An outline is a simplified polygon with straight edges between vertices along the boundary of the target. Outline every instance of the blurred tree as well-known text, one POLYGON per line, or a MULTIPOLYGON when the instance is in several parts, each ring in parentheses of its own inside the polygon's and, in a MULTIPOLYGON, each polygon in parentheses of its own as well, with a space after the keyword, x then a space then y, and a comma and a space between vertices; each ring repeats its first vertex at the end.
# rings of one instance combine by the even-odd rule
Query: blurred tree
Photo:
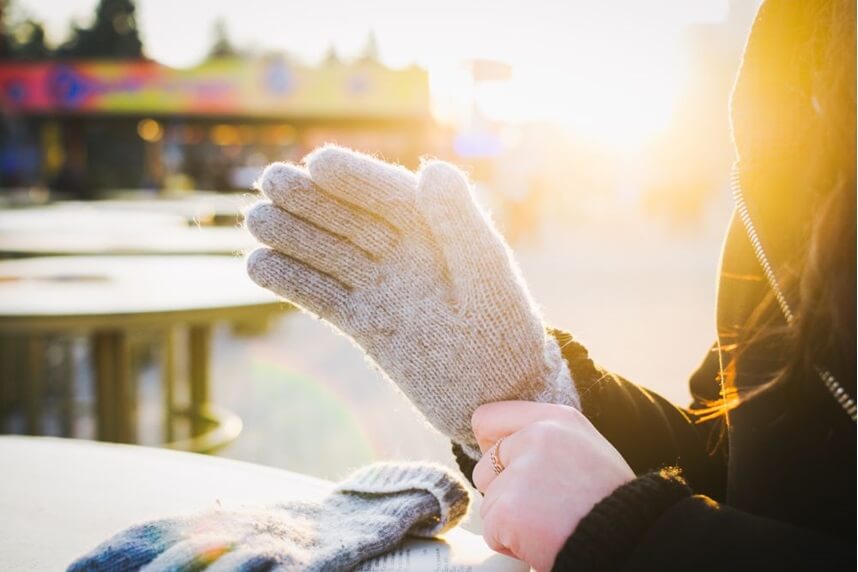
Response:
POLYGON ((74 25, 70 39, 58 49, 58 55, 65 57, 123 59, 143 58, 143 47, 139 35, 135 15, 136 8, 134 0, 100 0, 96 10, 95 20, 87 29, 74 25))
POLYGON ((11 56, 11 43, 7 27, 9 0, 0 0, 0 60, 7 59, 11 56))
POLYGON ((51 51, 46 42, 44 27, 41 23, 25 14, 12 15, 15 9, 10 0, 0 0, 0 60, 6 59, 25 60, 42 59, 47 58, 51 55, 51 51))
POLYGON ((234 46, 230 40, 226 24, 223 18, 219 18, 214 22, 213 33, 214 40, 211 48, 209 52, 209 58, 223 58, 236 57, 241 55, 239 51, 234 46))
POLYGON ((12 36, 13 50, 13 54, 16 59, 30 60, 43 59, 50 57, 51 51, 47 45, 45 39, 45 32, 42 23, 29 19, 17 25, 12 36))

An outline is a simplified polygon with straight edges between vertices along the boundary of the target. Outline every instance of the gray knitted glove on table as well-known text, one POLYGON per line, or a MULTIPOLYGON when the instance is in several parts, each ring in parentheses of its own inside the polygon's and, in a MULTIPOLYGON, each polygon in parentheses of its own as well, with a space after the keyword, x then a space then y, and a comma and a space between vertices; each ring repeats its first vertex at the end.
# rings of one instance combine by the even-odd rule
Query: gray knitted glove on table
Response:
POLYGON ((72 564, 68 572, 120 572, 143 569, 147 572, 210 571, 319 571, 352 569, 362 562, 395 548, 406 535, 434 537, 454 527, 467 513, 469 498, 464 484, 446 469, 436 465, 412 463, 379 463, 360 470, 344 481, 321 503, 293 502, 267 507, 237 511, 213 511, 188 517, 165 519, 132 527, 118 534, 72 564))
POLYGON ((578 406, 578 397, 556 340, 547 335, 539 311, 531 299, 506 244, 474 201, 466 177, 453 166, 437 161, 426 163, 418 174, 345 149, 328 146, 313 153, 305 160, 309 172, 282 162, 267 167, 258 185, 268 200, 254 205, 246 214, 246 226, 257 239, 269 247, 252 251, 246 265, 252 280, 326 320, 351 337, 434 425, 476 459, 481 455, 470 426, 471 413, 483 403, 512 399, 549 402, 578 406))

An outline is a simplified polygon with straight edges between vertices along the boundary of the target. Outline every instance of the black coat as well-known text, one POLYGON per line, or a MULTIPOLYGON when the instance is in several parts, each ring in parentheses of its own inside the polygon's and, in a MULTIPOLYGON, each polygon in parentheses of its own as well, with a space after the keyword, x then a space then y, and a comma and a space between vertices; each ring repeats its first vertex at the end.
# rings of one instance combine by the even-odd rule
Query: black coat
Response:
MULTIPOLYGON (((808 380, 809 400, 802 408, 788 407, 785 395, 773 389, 720 417, 701 422, 696 410, 718 395, 719 356, 714 347, 690 381, 696 400, 688 409, 677 407, 657 395, 594 365, 583 347, 566 334, 556 332, 581 396, 584 414, 619 451, 639 477, 599 503, 579 525, 557 557, 555 570, 744 569, 854 569, 856 549, 856 427, 817 378, 808 380), (670 472, 658 470, 667 467, 678 467, 688 486, 670 472)), ((474 464, 457 447, 453 447, 462 470, 470 477, 474 464)), ((847 386, 855 387, 854 374, 847 386)))
MULTIPOLYGON (((593 364, 585 348, 566 333, 556 332, 589 421, 613 444, 639 476, 596 505, 566 542, 555 563, 556 570, 745 569, 856 569, 856 426, 814 373, 783 381, 724 414, 712 417, 706 414, 721 395, 720 370, 733 359, 730 351, 755 308, 771 293, 743 228, 734 215, 722 255, 718 302, 718 338, 689 382, 694 402, 687 408, 677 407, 655 394, 593 364)), ((803 81, 802 70, 792 65, 802 40, 795 30, 812 30, 807 21, 816 3, 770 0, 762 6, 747 46, 732 105, 734 132, 749 209, 775 268, 786 269, 806 237, 807 203, 796 183, 800 179, 790 129, 801 124, 802 102, 793 98, 803 90, 785 88, 803 81)), ((788 343, 776 337, 744 347, 735 372, 735 386, 743 391, 769 381, 787 360, 788 343)), ((855 397, 855 352, 821 364, 832 371, 851 396, 855 397)), ((454 445, 454 452, 464 473, 470 478, 474 464, 454 445)))
MULTIPOLYGON (((555 331, 581 399, 584 414, 621 454, 639 477, 595 506, 570 537, 555 561, 555 570, 746 569, 855 569, 856 553, 856 426, 816 376, 779 384, 722 415, 706 419, 720 392, 718 344, 713 346, 689 381, 694 403, 686 409, 593 364, 586 349, 566 333, 555 331), (787 392, 791 385, 801 385, 802 395, 799 404, 787 392)), ((722 262, 721 305, 735 311, 754 306, 746 296, 762 295, 764 280, 748 280, 748 274, 730 271, 733 257, 755 264, 747 243, 734 224, 731 232, 738 243, 729 240, 722 262)), ((768 346, 746 353, 735 381, 739 389, 755 385, 782 360, 777 347, 768 346)), ((855 395, 855 362, 832 368, 851 395, 855 395)), ((455 444, 453 449, 462 471, 470 478, 474 464, 455 444)), ((721 317, 731 313, 719 306, 721 317)))

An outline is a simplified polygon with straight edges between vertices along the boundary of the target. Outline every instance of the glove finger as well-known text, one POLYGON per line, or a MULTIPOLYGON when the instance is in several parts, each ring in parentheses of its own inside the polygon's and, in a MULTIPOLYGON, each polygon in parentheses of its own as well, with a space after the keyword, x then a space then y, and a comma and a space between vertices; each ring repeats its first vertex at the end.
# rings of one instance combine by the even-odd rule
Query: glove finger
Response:
POLYGON ((273 555, 263 554, 252 550, 238 549, 221 557, 212 565, 206 568, 206 572, 265 572, 272 569, 277 563, 277 559, 273 555))
POLYGON ((342 310, 346 305, 350 292, 344 285, 335 279, 314 269, 299 261, 267 248, 259 248, 249 254, 246 263, 248 275, 258 285, 272 291, 309 312, 336 324, 340 322, 342 310))
POLYGON ((174 572, 178 570, 203 570, 231 550, 233 543, 227 539, 214 537, 201 537, 188 539, 173 546, 161 554, 141 570, 145 572, 174 572))
POLYGON ((407 229, 414 223, 414 202, 416 186, 416 176, 405 168, 378 160, 369 156, 335 146, 326 146, 311 153, 306 159, 307 167, 314 182, 326 192, 350 204, 355 205, 384 219, 398 229, 407 229))
POLYGON ((423 167, 420 173, 417 201, 418 207, 428 223, 432 233, 444 253, 459 302, 465 307, 481 302, 480 298, 490 298, 485 301, 499 307, 506 307, 510 301, 503 299, 511 292, 518 292, 518 285, 510 282, 515 282, 516 273, 511 254, 503 239, 475 201, 465 175, 451 165, 441 162, 432 162, 423 167), (492 280, 486 280, 485 276, 491 276, 492 280))
POLYGON ((262 243, 321 272, 330 275, 350 288, 362 288, 371 285, 376 271, 376 265, 369 255, 345 239, 331 234, 267 202, 260 202, 253 206, 245 215, 245 223, 248 230, 262 243))
POLYGON ((161 521, 134 526, 118 534, 101 544, 88 554, 73 562, 68 568, 68 572, 82 572, 94 570, 127 570, 138 569, 153 560, 160 554, 169 549, 178 539, 176 527, 167 522, 161 521))
POLYGON ((326 193, 314 183, 307 172, 297 166, 284 163, 275 163, 268 166, 263 173, 257 185, 266 197, 279 207, 332 233, 346 238, 357 246, 379 258, 385 255, 389 252, 396 240, 396 232, 389 224, 367 212, 346 203, 326 193))

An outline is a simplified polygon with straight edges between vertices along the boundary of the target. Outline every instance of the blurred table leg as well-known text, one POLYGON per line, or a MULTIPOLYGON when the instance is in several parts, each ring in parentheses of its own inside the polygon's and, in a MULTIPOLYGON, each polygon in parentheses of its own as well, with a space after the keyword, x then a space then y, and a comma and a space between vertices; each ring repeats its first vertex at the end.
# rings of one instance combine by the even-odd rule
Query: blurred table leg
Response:
POLYGON ((72 437, 74 432, 74 422, 76 415, 75 382, 74 359, 74 350, 75 338, 72 336, 60 340, 62 356, 61 369, 61 388, 62 402, 60 410, 60 424, 63 437, 72 437))
POLYGON ((14 336, 9 334, 2 334, 0 337, 0 431, 4 432, 11 431, 12 424, 11 419, 15 394, 14 389, 18 379, 16 365, 17 361, 16 357, 15 346, 16 340, 14 336))
POLYGON ((104 333, 94 333, 91 337, 91 351, 95 383, 97 430, 97 440, 110 441, 114 440, 113 415, 112 408, 113 400, 113 363, 112 346, 110 334, 104 333))
POLYGON ((44 337, 34 334, 27 338, 27 374, 23 380, 24 391, 26 404, 26 429, 28 434, 37 435, 41 433, 41 423, 43 392, 44 386, 43 382, 44 364, 46 357, 46 346, 44 337))
POLYGON ((176 411, 175 402, 176 368, 176 331, 174 327, 168 327, 164 333, 163 339, 162 356, 163 396, 164 402, 164 429, 165 441, 168 443, 175 441, 175 423, 174 416, 176 411))
POLYGON ((124 442, 132 442, 136 423, 131 410, 133 385, 131 380, 129 347, 126 333, 119 331, 102 331, 92 334, 92 348, 95 374, 98 428, 97 434, 99 440, 124 442))
POLYGON ((134 344, 131 337, 126 334, 125 342, 126 348, 126 358, 125 375, 118 378, 120 393, 117 397, 117 411, 124 412, 118 424, 122 433, 121 441, 127 443, 137 443, 138 409, 137 381, 140 377, 142 362, 139 344, 134 344))
POLYGON ((133 412, 133 388, 129 345, 127 335, 123 332, 115 332, 113 336, 115 363, 114 379, 116 387, 114 411, 114 427, 116 431, 116 441, 130 443, 134 442, 135 435, 136 419, 133 412))
POLYGON ((192 325, 189 332, 189 347, 190 407, 192 427, 192 433, 195 437, 206 431, 206 422, 202 415, 209 400, 211 330, 211 325, 192 325))

